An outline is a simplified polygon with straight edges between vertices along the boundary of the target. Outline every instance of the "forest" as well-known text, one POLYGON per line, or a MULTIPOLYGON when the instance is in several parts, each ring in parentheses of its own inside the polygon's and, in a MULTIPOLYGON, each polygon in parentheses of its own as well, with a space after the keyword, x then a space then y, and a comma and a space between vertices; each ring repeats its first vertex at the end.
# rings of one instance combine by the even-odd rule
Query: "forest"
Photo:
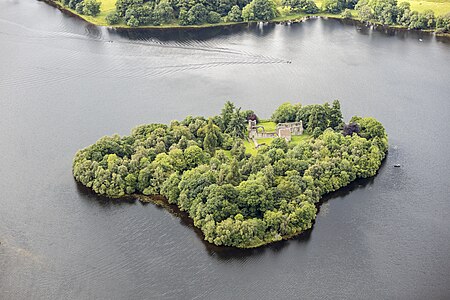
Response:
POLYGON ((244 144, 247 134, 247 123, 249 119, 258 120, 258 116, 251 110, 243 111, 230 102, 225 104, 220 114, 210 118, 189 116, 181 121, 172 121, 169 125, 161 124, 142 125, 134 128, 129 136, 104 136, 94 144, 76 152, 73 163, 73 175, 77 181, 99 194, 112 198, 119 198, 138 194, 149 195, 161 195, 187 213, 197 227, 203 232, 205 240, 216 245, 250 248, 291 237, 311 228, 317 212, 316 205, 325 194, 335 191, 357 179, 375 176, 388 149, 387 135, 381 123, 374 118, 353 116, 348 123, 344 124, 339 101, 331 103, 308 105, 285 103, 276 109, 271 118, 275 122, 303 121, 306 133, 313 137, 297 144, 288 143, 285 139, 275 137, 270 145, 262 147, 253 155, 249 154, 244 144))
POLYGON ((112 26, 122 24, 132 27, 147 26, 198 26, 206 24, 230 23, 258 21, 268 21, 276 19, 287 20, 303 16, 316 14, 357 20, 391 26, 396 26, 413 29, 433 30, 439 32, 450 32, 450 12, 441 11, 436 3, 437 16, 431 8, 420 11, 413 10, 409 1, 397 2, 397 0, 324 0, 320 2, 320 7, 312 0, 185 0, 104 0, 109 8, 105 14, 101 13, 102 2, 96 0, 60 0, 63 5, 81 15, 90 17, 97 21, 101 20, 112 26))

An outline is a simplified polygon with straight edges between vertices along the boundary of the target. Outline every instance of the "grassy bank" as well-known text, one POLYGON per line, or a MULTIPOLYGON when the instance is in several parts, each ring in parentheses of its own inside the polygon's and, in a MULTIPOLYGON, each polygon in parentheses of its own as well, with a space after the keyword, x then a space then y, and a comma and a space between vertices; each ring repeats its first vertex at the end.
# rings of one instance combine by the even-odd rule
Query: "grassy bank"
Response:
MULTIPOLYGON (((62 10, 66 10, 92 24, 100 26, 107 26, 117 28, 133 28, 123 23, 120 23, 116 25, 108 25, 106 21, 106 16, 115 10, 115 6, 116 0, 101 0, 101 11, 99 15, 95 17, 78 14, 75 10, 63 6, 61 2, 57 0, 46 0, 53 2, 62 10)), ((410 0, 411 8, 419 12, 423 12, 429 9, 433 10, 437 16, 440 15, 444 15, 450 12, 450 0, 432 0, 428 1, 418 0, 410 0)), ((156 26, 140 26, 137 28, 146 28, 150 29, 161 28, 205 28, 238 24, 240 23, 228 22, 223 22, 215 24, 206 24, 198 25, 182 26, 175 20, 173 23, 156 26)), ((301 13, 292 13, 288 14, 282 14, 270 21, 271 22, 282 22, 299 20, 308 16, 312 16, 311 14, 301 13)), ((341 18, 340 14, 332 14, 321 11, 313 16, 329 17, 332 18, 341 18)), ((352 10, 351 12, 354 19, 358 20, 356 11, 352 10)), ((320 9, 322 1, 314 1, 320 9)), ((397 2, 402 2, 401 0, 397 2)))

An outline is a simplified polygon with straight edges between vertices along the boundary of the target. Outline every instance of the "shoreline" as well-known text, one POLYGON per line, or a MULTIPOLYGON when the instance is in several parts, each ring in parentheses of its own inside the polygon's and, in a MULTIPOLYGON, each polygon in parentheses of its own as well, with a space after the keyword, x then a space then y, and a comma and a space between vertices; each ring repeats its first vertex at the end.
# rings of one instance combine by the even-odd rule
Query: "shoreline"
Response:
POLYGON ((123 24, 119 25, 102 25, 88 20, 82 16, 65 7, 57 1, 53 0, 37 0, 47 3, 47 4, 60 10, 61 12, 77 18, 87 23, 95 26, 107 28, 108 30, 127 31, 168 31, 199 30, 213 28, 226 28, 239 27, 247 25, 266 24, 272 24, 287 25, 305 22, 311 19, 329 19, 338 20, 350 23, 350 22, 355 26, 364 26, 376 30, 389 30, 407 32, 418 32, 436 36, 439 37, 450 38, 450 33, 436 33, 434 30, 410 29, 406 27, 397 25, 392 26, 380 24, 375 22, 364 22, 352 17, 353 18, 344 18, 339 15, 335 15, 327 13, 307 14, 299 18, 294 18, 275 19, 264 22, 260 21, 238 22, 225 23, 194 25, 185 26, 177 25, 161 25, 157 26, 151 25, 132 27, 123 24))
MULTIPOLYGON (((180 221, 191 228, 200 238, 207 248, 219 250, 235 250, 248 251, 263 247, 269 247, 281 242, 292 240, 300 237, 313 229, 316 219, 313 220, 310 228, 285 236, 281 236, 280 240, 265 242, 247 247, 225 246, 219 246, 207 241, 202 231, 194 225, 193 219, 191 219, 186 211, 182 211, 176 204, 171 204, 163 195, 145 195, 136 193, 116 198, 109 197, 95 193, 92 189, 85 186, 80 182, 75 179, 78 188, 84 192, 82 193, 88 193, 105 201, 115 201, 133 204, 139 201, 144 206, 151 204, 156 205, 164 209, 174 216, 180 219, 180 221)), ((317 210, 316 217, 318 216, 322 204, 327 202, 337 197, 350 193, 354 190, 365 186, 374 180, 380 170, 385 166, 386 156, 382 161, 380 167, 375 176, 367 178, 358 178, 351 182, 346 186, 327 194, 323 195, 319 201, 313 204, 317 210)))

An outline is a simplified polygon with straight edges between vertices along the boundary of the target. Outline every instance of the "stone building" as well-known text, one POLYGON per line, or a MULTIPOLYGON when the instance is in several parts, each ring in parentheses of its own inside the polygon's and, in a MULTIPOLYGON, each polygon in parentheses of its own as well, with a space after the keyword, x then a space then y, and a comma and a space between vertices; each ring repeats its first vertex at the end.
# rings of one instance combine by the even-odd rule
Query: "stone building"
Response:
POLYGON ((285 138, 286 141, 290 142, 293 136, 303 135, 303 128, 302 121, 298 122, 278 123, 274 132, 267 132, 263 126, 257 125, 256 120, 249 120, 248 129, 250 139, 263 138, 273 138, 278 137, 285 138))

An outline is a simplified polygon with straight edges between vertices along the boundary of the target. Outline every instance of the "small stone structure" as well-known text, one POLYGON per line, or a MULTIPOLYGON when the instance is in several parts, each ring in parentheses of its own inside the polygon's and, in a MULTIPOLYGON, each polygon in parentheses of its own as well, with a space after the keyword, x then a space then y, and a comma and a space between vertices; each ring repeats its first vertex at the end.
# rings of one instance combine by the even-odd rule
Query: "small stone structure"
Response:
POLYGON ((255 120, 249 120, 248 128, 249 134, 249 139, 264 138, 273 138, 278 137, 285 138, 286 141, 290 142, 293 136, 303 135, 303 128, 302 121, 298 122, 278 123, 274 132, 266 132, 264 126, 258 126, 255 120))

